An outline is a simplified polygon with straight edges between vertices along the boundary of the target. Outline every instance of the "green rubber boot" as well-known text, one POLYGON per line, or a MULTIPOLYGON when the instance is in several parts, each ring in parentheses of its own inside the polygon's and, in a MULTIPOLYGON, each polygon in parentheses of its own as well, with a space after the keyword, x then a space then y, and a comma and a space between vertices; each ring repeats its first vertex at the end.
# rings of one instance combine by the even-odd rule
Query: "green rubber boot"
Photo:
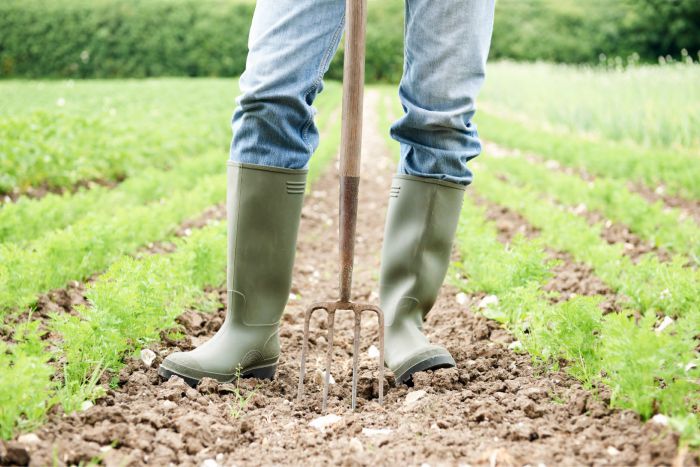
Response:
POLYGON ((435 302, 449 264, 451 249, 462 205, 465 186, 434 179, 404 175, 395 175, 392 185, 383 243, 380 279, 380 295, 381 307, 385 314, 385 364, 393 372, 398 383, 409 384, 414 372, 455 366, 455 361, 446 349, 430 343, 422 331, 423 321, 435 302))
POLYGON ((204 377, 214 378, 220 382, 229 382, 235 379, 239 370, 240 376, 273 379, 280 351, 278 330, 280 319, 289 297, 297 236, 306 181, 306 170, 292 170, 229 162, 227 203, 228 219, 228 251, 227 274, 228 308, 224 323, 217 333, 208 341, 191 352, 177 352, 168 356, 159 367, 159 374, 166 379, 173 375, 181 376, 188 384, 195 386, 204 377))

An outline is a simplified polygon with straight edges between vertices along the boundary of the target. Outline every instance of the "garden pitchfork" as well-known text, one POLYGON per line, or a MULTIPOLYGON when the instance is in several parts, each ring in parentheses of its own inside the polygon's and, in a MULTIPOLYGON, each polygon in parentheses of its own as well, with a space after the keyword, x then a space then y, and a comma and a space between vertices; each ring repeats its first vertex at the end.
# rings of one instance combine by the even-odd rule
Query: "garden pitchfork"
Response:
POLYGON ((339 209, 340 223, 339 236, 340 258, 340 299, 335 302, 324 302, 314 303, 305 313, 303 346, 302 350, 298 394, 298 401, 303 400, 305 369, 308 347, 310 319, 316 310, 326 310, 328 327, 327 347, 327 357, 324 379, 322 412, 326 413, 332 359, 335 313, 339 310, 354 311, 353 367, 352 380, 352 410, 356 405, 361 315, 363 311, 372 311, 378 315, 379 353, 379 377, 378 400, 381 405, 383 398, 384 368, 384 316, 380 308, 374 305, 351 302, 351 291, 358 196, 360 176, 360 167, 365 59, 365 36, 367 16, 367 0, 346 0, 346 39, 345 48, 340 166, 340 205, 339 209))

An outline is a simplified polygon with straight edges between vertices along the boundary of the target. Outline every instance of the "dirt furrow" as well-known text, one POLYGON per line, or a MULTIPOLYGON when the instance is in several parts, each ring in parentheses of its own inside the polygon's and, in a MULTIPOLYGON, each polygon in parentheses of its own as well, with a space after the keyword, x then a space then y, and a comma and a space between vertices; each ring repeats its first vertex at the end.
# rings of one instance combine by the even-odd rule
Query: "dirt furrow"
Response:
POLYGON ((113 179, 99 178, 79 181, 72 185, 67 187, 60 187, 43 184, 36 186, 31 186, 21 190, 16 188, 8 192, 0 193, 0 207, 4 204, 16 202, 19 198, 39 199, 51 194, 61 195, 65 193, 75 193, 82 189, 91 189, 97 187, 105 187, 109 189, 113 189, 126 179, 123 175, 113 179))
MULTIPOLYGON (((164 341, 152 347, 158 356, 150 368, 139 360, 130 360, 120 375, 119 384, 87 411, 69 415, 55 414, 36 434, 39 440, 29 445, 32 464, 73 463, 98 458, 106 465, 196 465, 325 464, 364 465, 470 464, 475 465, 671 465, 677 458, 676 437, 657 424, 642 424, 634 413, 608 410, 605 401, 596 399, 571 378, 561 373, 545 373, 532 366, 529 356, 514 353, 505 346, 509 337, 494 323, 471 311, 477 297, 457 302, 457 289, 445 286, 425 326, 430 338, 447 346, 457 360, 457 368, 415 375, 415 388, 389 386, 383 407, 377 405, 376 364, 367 353, 378 328, 370 318, 364 320, 358 412, 348 410, 351 351, 351 315, 338 315, 333 373, 336 384, 331 386, 330 411, 341 418, 321 432, 308 423, 319 416, 318 361, 326 350, 322 316, 314 318, 307 398, 300 404, 295 403, 304 307, 313 301, 337 296, 337 171, 329 169, 314 186, 304 208, 294 275, 293 294, 283 318, 281 336, 283 353, 275 382, 246 380, 237 385, 219 385, 208 379, 192 390, 176 377, 163 384, 154 370, 163 357, 177 348, 195 345, 215 332, 223 316, 223 303, 215 316, 192 311, 180 318, 189 336, 182 342, 164 341), (250 401, 239 405, 236 390, 250 401)), ((356 298, 377 301, 377 279, 383 224, 391 177, 395 165, 378 130, 375 111, 379 93, 369 91, 367 98, 354 294, 356 298)))
MULTIPOLYGON (((552 302, 559 302, 567 300, 577 295, 590 296, 600 296, 604 297, 601 307, 604 312, 619 311, 621 304, 627 300, 618 295, 598 277, 590 266, 577 261, 568 253, 546 247, 547 258, 553 260, 557 263, 552 269, 553 276, 542 289, 549 292, 558 292, 557 296, 552 297, 552 302)), ((494 223, 497 229, 499 240, 507 246, 518 233, 527 238, 534 238, 539 235, 539 230, 518 213, 506 207, 492 203, 477 195, 471 195, 476 203, 485 207, 487 218, 494 223)))
MULTIPOLYGON (((11 336, 16 325, 29 319, 42 321, 42 328, 47 330, 51 327, 47 325, 53 313, 63 313, 78 314, 75 310, 78 306, 88 306, 88 301, 85 295, 88 285, 98 278, 101 274, 97 273, 84 281, 70 281, 65 287, 47 292, 39 295, 36 303, 33 307, 18 313, 10 313, 5 316, 0 327, 0 341, 11 342, 11 336)), ((184 221, 174 231, 175 237, 186 237, 190 235, 192 230, 202 228, 214 221, 225 219, 226 212, 223 203, 206 209, 198 216, 184 221)), ((166 254, 174 252, 177 246, 173 243, 166 241, 151 242, 134 252, 134 257, 156 254, 166 254)), ((49 333, 44 336, 45 341, 53 341, 59 337, 49 333)))
MULTIPOLYGON (((626 189, 638 194, 651 203, 660 202, 668 208, 680 209, 682 218, 691 218, 700 225, 700 200, 686 198, 676 195, 667 194, 665 186, 661 185, 654 188, 637 182, 626 182, 626 189)), ((521 157, 534 164, 545 165, 548 169, 568 175, 576 176, 588 182, 594 182, 597 177, 583 168, 566 166, 555 160, 549 159, 541 155, 504 147, 491 142, 484 142, 484 150, 489 156, 497 158, 502 157, 521 157)))

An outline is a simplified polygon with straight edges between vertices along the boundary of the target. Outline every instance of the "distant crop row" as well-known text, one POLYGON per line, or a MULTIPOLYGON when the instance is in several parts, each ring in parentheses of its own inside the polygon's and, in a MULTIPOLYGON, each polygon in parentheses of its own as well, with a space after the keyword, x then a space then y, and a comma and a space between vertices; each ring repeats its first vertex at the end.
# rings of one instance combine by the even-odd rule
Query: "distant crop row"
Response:
POLYGON ((503 146, 518 149, 525 152, 532 152, 574 168, 582 169, 594 175, 619 180, 623 190, 625 182, 638 182, 653 188, 662 185, 666 187, 668 192, 689 198, 700 198, 700 166, 697 155, 677 152, 670 149, 664 150, 640 148, 623 143, 594 139, 573 133, 545 130, 531 124, 481 111, 476 118, 482 136, 503 146))
POLYGON ((686 61, 694 60, 695 64, 679 63, 668 65, 640 65, 625 67, 587 67, 537 63, 498 62, 489 64, 484 91, 480 97, 481 109, 512 115, 532 128, 546 125, 559 127, 570 132, 590 134, 610 140, 629 143, 645 149, 655 149, 670 154, 677 152, 694 152, 697 156, 700 142, 700 66, 697 62, 699 57, 692 52, 692 56, 686 56, 686 61))
MULTIPOLYGON (((560 202, 573 207, 582 206, 587 210, 600 212, 609 220, 624 224, 643 239, 674 253, 685 254, 696 264, 700 264, 700 225, 688 218, 678 209, 665 207, 661 202, 649 203, 641 195, 631 192, 619 180, 603 177, 597 177, 591 181, 586 181, 577 176, 550 169, 541 164, 527 160, 522 155, 512 154, 495 157, 487 151, 478 162, 478 167, 485 165, 489 171, 504 175, 508 181, 535 192, 553 196, 560 202)), ((477 167, 477 178, 480 171, 477 167)))
POLYGON ((568 252, 578 261, 590 265, 598 276, 612 288, 630 299, 633 306, 644 312, 658 312, 675 317, 689 315, 700 309, 700 296, 697 292, 697 286, 700 282, 700 270, 686 266, 689 261, 684 256, 676 256, 669 262, 663 262, 653 253, 645 254, 635 263, 623 253, 624 246, 620 244, 609 244, 600 237, 601 224, 590 226, 585 219, 544 199, 536 193, 501 181, 482 168, 477 189, 478 193, 495 203, 505 206, 521 214, 531 224, 540 229, 540 235, 547 244, 559 250, 568 252))
MULTIPOLYGON (((0 208, 0 313, 32 304, 39 293, 64 286, 69 280, 83 280, 107 267, 121 255, 131 253, 146 243, 165 239, 179 223, 210 205, 223 201, 225 192, 225 152, 210 150, 201 156, 196 153, 180 161, 173 160, 174 168, 162 171, 157 165, 136 173, 114 189, 99 187, 61 195, 49 195, 37 200, 22 198, 15 203, 9 203, 0 208)), ((336 132, 339 123, 340 86, 332 82, 318 100, 320 114, 317 123, 322 130, 336 132)), ((311 174, 316 174, 337 151, 338 136, 332 133, 322 139, 319 149, 311 164, 311 174)), ((160 131, 156 124, 143 121, 144 131, 160 131)), ((172 91, 166 79, 163 88, 172 91)))

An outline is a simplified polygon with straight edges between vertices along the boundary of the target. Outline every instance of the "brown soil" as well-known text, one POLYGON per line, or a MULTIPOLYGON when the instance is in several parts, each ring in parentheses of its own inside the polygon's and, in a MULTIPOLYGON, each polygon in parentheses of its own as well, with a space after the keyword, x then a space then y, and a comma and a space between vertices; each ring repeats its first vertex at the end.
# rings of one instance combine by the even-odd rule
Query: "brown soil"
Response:
POLYGON ((38 186, 32 186, 25 189, 15 189, 9 192, 0 192, 0 205, 17 201, 21 197, 36 199, 42 198, 49 194, 53 194, 74 193, 81 189, 90 189, 97 186, 101 186, 110 188, 114 188, 126 178, 120 175, 116 180, 105 179, 101 178, 80 181, 69 187, 61 187, 51 186, 47 184, 43 184, 38 186))
POLYGON ((654 254, 663 262, 667 262, 671 260, 671 255, 668 251, 642 239, 637 235, 631 232, 627 226, 607 219, 600 213, 595 211, 588 211, 583 205, 570 210, 576 214, 582 216, 592 225, 599 224, 602 226, 601 231, 602 238, 609 244, 621 244, 624 246, 623 253, 627 256, 631 258, 633 262, 637 262, 642 256, 650 253, 654 254))
POLYGON ((661 202, 669 207, 681 209, 682 216, 692 218, 700 225, 700 200, 683 198, 679 196, 666 193, 663 187, 659 187, 652 189, 644 185, 638 183, 629 185, 630 190, 635 191, 650 202, 661 202))
MULTIPOLYGON (((640 195, 648 201, 652 203, 659 202, 670 208, 676 208, 680 210, 682 218, 691 218, 700 224, 700 200, 684 198, 677 195, 673 195, 666 193, 665 187, 659 186, 654 189, 640 183, 627 183, 627 189, 640 195)), ((543 164, 548 168, 565 174, 579 177, 584 180, 589 182, 594 181, 596 177, 582 168, 577 168, 565 166, 554 160, 548 160, 540 155, 529 153, 523 153, 521 150, 506 148, 490 142, 484 142, 484 149, 489 155, 496 158, 503 157, 522 157, 534 164, 543 164)))
MULTIPOLYGON (((319 362, 325 350, 325 335, 320 314, 312 324, 311 355, 306 399, 300 404, 295 401, 302 334, 302 312, 311 301, 336 297, 337 251, 337 177, 331 169, 315 185, 304 207, 294 278, 293 296, 283 317, 281 334, 283 353, 275 381, 241 380, 239 390, 251 399, 236 416, 236 386, 206 380, 193 390, 177 378, 161 383, 155 369, 166 353, 195 345, 214 333, 223 316, 223 305, 215 316, 189 311, 181 319, 189 338, 176 344, 167 340, 152 346, 158 357, 150 368, 138 360, 128 360, 118 386, 86 411, 69 415, 55 414, 36 434, 39 438, 24 444, 32 465, 79 463, 98 458, 106 465, 254 465, 269 464, 416 465, 420 464, 525 465, 697 465, 697 461, 677 450, 677 437, 659 424, 643 423, 631 412, 612 411, 564 373, 546 373, 532 365, 529 357, 509 350, 497 325, 472 312, 474 296, 461 305, 456 302, 457 289, 445 286, 425 326, 431 340, 445 344, 457 360, 457 368, 417 374, 414 388, 388 386, 384 406, 377 405, 376 363, 366 355, 378 329, 373 319, 364 319, 358 412, 349 411, 349 389, 352 335, 350 314, 339 314, 338 319, 329 412, 341 418, 322 432, 308 424, 320 415, 319 362), (407 396, 418 399, 407 403, 407 396)), ((365 132, 354 295, 356 299, 377 301, 377 276, 383 221, 394 164, 386 151, 371 108, 378 96, 369 92, 365 132)), ((16 453, 18 441, 8 445, 16 453)))

